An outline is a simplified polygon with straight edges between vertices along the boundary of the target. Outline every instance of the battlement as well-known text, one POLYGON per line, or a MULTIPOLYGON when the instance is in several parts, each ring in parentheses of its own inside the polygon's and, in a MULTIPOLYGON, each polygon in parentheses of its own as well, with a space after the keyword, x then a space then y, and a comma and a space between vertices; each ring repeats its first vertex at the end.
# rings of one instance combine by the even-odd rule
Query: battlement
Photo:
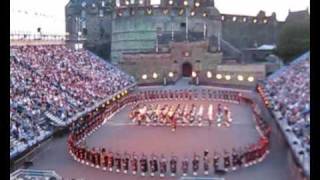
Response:
POLYGON ((244 23, 251 24, 268 24, 276 22, 278 22, 276 18, 276 14, 274 13, 270 16, 266 16, 265 12, 264 11, 260 11, 258 15, 256 16, 243 15, 227 14, 221 14, 221 19, 222 23, 230 22, 237 23, 241 23, 246 24, 244 23))

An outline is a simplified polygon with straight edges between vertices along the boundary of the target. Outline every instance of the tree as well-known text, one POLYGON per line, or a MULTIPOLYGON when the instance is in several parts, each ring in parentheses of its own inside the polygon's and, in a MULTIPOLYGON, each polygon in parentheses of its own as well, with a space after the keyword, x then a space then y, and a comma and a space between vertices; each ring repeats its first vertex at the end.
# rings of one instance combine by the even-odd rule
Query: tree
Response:
POLYGON ((293 21, 286 22, 283 26, 279 34, 279 36, 277 46, 277 55, 284 59, 285 63, 289 63, 292 59, 305 52, 309 50, 310 46, 310 18, 308 17, 306 18, 300 19, 296 19, 293 21))

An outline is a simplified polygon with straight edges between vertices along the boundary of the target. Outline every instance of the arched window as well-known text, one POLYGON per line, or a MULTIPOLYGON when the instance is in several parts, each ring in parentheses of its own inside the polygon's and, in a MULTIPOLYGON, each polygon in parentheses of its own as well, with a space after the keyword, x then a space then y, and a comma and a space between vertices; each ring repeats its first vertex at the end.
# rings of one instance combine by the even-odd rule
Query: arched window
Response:
POLYGON ((151 5, 160 5, 161 4, 161 0, 150 0, 151 5))

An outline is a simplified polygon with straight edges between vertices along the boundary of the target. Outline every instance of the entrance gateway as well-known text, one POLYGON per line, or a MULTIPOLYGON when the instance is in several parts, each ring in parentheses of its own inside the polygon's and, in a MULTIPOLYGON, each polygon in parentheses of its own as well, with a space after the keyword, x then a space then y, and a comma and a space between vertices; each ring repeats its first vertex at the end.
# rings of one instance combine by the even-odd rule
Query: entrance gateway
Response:
POLYGON ((192 65, 188 62, 186 62, 182 64, 182 76, 185 77, 191 77, 192 71, 192 65))

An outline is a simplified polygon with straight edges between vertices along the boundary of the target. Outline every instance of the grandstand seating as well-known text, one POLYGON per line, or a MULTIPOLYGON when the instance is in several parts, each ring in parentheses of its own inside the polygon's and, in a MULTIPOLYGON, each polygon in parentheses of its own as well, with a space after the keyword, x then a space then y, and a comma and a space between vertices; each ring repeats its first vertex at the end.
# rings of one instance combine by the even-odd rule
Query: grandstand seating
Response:
POLYGON ((309 167, 310 147, 310 53, 307 52, 288 65, 269 77, 262 86, 259 86, 258 89, 262 95, 266 103, 274 115, 281 128, 282 128, 288 140, 290 145, 304 168, 308 172, 309 167))
POLYGON ((85 111, 108 97, 134 83, 134 78, 126 74, 110 64, 86 50, 74 50, 62 45, 52 45, 30 46, 11 46, 12 55, 10 59, 10 125, 11 129, 10 138, 10 152, 12 157, 27 148, 40 141, 52 133, 55 126, 65 126, 78 114, 85 111))

